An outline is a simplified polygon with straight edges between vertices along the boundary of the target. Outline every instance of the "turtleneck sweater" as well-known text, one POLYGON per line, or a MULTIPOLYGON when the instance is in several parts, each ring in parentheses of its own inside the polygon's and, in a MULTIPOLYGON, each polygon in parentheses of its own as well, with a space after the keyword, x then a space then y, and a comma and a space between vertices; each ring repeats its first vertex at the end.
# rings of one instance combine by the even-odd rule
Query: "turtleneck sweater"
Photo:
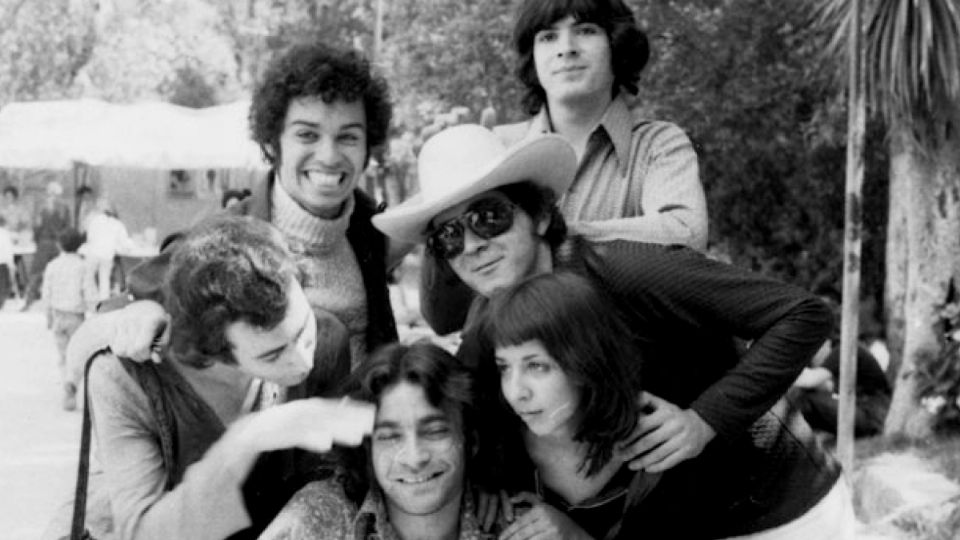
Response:
POLYGON ((302 208, 283 188, 281 182, 277 180, 270 196, 272 222, 287 237, 292 249, 297 255, 305 275, 303 288, 312 307, 323 309, 334 314, 349 329, 351 352, 351 367, 356 368, 366 357, 365 336, 367 329, 367 300, 364 285, 355 253, 347 240, 346 233, 355 204, 354 194, 349 196, 340 215, 332 219, 319 218, 302 208))

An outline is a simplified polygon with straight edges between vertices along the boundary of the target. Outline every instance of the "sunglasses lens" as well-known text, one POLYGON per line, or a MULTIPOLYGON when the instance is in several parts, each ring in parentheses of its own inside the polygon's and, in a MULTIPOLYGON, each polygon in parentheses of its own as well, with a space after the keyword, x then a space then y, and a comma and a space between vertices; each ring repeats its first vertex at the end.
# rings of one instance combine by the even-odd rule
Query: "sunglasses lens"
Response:
POLYGON ((463 228, 458 219, 444 224, 433 232, 428 239, 428 247, 433 254, 440 258, 447 259, 452 258, 460 254, 463 250, 464 245, 463 228))
POLYGON ((497 199, 484 199, 473 204, 462 215, 447 222, 436 229, 429 236, 427 240, 427 247, 437 258, 451 259, 461 254, 464 249, 464 223, 477 236, 484 239, 489 239, 504 233, 512 227, 514 212, 512 204, 506 201, 497 199))
POLYGON ((471 230, 481 238, 488 239, 499 235, 509 230, 513 223, 513 207, 505 201, 494 199, 480 201, 474 205, 466 215, 467 223, 471 230))

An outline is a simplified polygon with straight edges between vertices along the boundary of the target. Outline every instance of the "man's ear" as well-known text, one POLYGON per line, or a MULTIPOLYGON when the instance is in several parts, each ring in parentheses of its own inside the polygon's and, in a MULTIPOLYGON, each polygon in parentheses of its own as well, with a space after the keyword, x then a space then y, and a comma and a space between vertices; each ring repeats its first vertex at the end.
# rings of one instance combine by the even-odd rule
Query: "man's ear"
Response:
POLYGON ((262 144, 262 149, 264 153, 268 156, 269 160, 274 164, 278 164, 279 153, 276 148, 276 144, 272 143, 262 144))

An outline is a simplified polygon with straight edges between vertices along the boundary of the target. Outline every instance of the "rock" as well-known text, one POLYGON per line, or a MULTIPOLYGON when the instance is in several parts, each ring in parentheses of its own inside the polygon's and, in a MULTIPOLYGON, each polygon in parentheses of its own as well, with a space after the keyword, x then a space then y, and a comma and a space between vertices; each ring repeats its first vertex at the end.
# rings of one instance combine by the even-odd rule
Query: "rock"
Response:
POLYGON ((867 524, 896 524, 905 520, 911 522, 918 520, 933 524, 948 520, 960 494, 960 486, 936 471, 920 458, 911 454, 882 454, 864 463, 854 475, 854 506, 858 519, 867 524))
POLYGON ((870 526, 859 524, 855 534, 856 540, 911 540, 909 535, 897 529, 893 525, 887 524, 879 526, 870 526))

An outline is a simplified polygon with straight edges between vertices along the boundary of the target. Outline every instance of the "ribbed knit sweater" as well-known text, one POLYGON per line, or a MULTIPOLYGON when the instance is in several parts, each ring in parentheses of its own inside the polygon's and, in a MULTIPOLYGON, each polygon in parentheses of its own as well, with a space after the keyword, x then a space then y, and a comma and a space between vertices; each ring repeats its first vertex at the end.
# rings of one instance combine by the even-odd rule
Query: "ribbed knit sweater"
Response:
POLYGON ((341 214, 333 219, 322 219, 308 212, 293 200, 278 181, 271 193, 273 224, 286 235, 294 252, 300 255, 301 266, 305 272, 304 289, 311 306, 322 308, 334 314, 345 324, 350 333, 351 365, 354 369, 366 357, 365 336, 368 324, 366 292, 355 253, 347 239, 346 233, 355 205, 353 194, 348 198, 341 214))

